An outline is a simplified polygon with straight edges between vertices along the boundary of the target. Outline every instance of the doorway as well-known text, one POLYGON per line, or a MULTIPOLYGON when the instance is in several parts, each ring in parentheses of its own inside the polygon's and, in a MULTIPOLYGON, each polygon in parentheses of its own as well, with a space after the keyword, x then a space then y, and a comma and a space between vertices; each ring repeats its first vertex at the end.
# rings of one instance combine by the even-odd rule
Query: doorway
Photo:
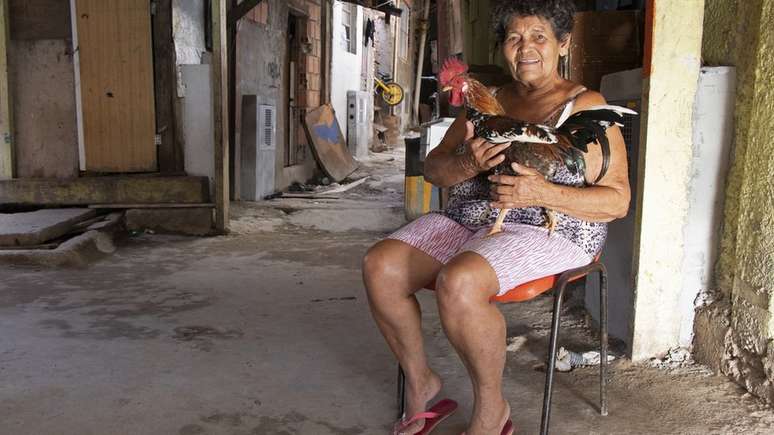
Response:
POLYGON ((288 16, 288 30, 287 34, 285 76, 286 80, 285 92, 286 110, 286 122, 285 129, 287 133, 284 148, 284 166, 288 167, 300 164, 305 160, 305 152, 307 148, 306 137, 303 127, 304 118, 306 110, 305 86, 302 86, 306 71, 306 56, 303 49, 307 44, 307 17, 301 14, 291 10, 288 16))
POLYGON ((155 140, 155 106, 150 3, 146 0, 73 0, 75 32, 77 41, 76 77, 78 81, 78 96, 80 101, 79 122, 81 169, 87 172, 108 173, 157 172, 157 152, 155 140))

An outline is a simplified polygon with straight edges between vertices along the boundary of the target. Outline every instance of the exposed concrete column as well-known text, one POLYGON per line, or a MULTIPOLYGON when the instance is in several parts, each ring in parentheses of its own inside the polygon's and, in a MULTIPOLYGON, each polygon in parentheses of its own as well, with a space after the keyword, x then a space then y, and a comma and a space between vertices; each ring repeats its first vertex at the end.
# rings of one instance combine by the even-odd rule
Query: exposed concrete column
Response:
POLYGON ((8 79, 8 44, 10 40, 9 33, 9 9, 8 0, 0 0, 0 180, 14 178, 13 131, 12 100, 9 93, 10 87, 8 79))
POLYGON ((692 156, 692 115, 700 68, 704 0, 687 0, 676 2, 669 0, 650 0, 648 6, 648 16, 644 76, 641 151, 639 158, 640 178, 639 186, 637 225, 639 233, 635 235, 634 270, 636 284, 632 344, 632 360, 641 360, 663 353, 678 345, 682 314, 678 308, 682 284, 681 267, 683 259, 684 237, 683 230, 688 210, 688 189, 692 156))
POLYGON ((216 229, 222 232, 228 230, 229 214, 229 146, 228 85, 227 15, 226 0, 216 0, 212 2, 213 54, 212 76, 213 84, 212 88, 213 100, 214 128, 214 159, 215 169, 214 173, 215 195, 214 202, 216 206, 215 217, 216 229))

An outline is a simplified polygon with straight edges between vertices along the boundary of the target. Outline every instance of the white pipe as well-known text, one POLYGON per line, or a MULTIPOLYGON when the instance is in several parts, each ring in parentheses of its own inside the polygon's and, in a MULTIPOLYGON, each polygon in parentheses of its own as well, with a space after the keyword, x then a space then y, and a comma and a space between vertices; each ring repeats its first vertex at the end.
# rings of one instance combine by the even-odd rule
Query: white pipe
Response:
POLYGON ((430 0, 425 0, 425 7, 423 19, 421 22, 419 49, 417 67, 417 73, 414 91, 413 112, 418 126, 421 122, 419 111, 421 84, 425 52, 425 48, 429 24, 430 6, 430 0))
MULTIPOLYGON (((401 28, 404 24, 405 19, 402 15, 400 21, 395 21, 393 25, 392 25, 395 32, 393 39, 393 57, 392 80, 398 83, 398 64, 400 45, 400 38, 401 28)), ((395 106, 390 106, 390 115, 395 115, 395 106)), ((400 7, 400 0, 396 0, 396 7, 400 7)))

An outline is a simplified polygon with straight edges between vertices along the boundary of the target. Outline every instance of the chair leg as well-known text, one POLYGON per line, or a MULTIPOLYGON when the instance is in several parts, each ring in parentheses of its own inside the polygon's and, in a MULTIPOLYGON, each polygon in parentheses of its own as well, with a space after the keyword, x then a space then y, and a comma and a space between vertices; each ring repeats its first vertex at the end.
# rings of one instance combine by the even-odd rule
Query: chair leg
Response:
POLYGON ((608 415, 607 391, 607 364, 608 342, 608 293, 606 268, 600 263, 599 273, 600 285, 600 413, 603 417, 608 415))
POLYGON ((541 422, 541 426, 540 435, 548 435, 548 430, 550 417, 553 381, 555 366, 558 341, 558 334, 560 325, 561 309, 563 296, 566 286, 566 280, 560 280, 560 282, 555 290, 555 297, 552 320, 552 327, 549 347, 548 364, 546 368, 546 375, 541 422))
POLYGON ((397 393, 397 404, 398 412, 397 419, 401 419, 403 417, 405 410, 405 375, 400 365, 398 365, 397 393))

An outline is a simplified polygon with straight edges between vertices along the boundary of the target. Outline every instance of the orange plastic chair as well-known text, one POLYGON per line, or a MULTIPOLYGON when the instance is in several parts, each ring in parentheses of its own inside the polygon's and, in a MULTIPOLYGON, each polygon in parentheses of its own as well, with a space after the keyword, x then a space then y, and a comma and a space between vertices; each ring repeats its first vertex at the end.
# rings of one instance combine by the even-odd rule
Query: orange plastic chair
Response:
MULTIPOLYGON (((608 322, 607 299, 608 295, 607 282, 607 270, 597 256, 593 262, 586 266, 569 270, 559 274, 544 277, 525 283, 514 288, 502 295, 491 297, 490 302, 506 303, 521 302, 533 299, 538 296, 549 291, 554 291, 554 302, 550 340, 543 401, 540 434, 547 435, 550 417, 552 392, 559 332, 562 299, 568 283, 578 280, 595 272, 599 272, 600 286, 600 414, 604 416, 608 415, 606 387, 607 379, 607 362, 608 322)), ((399 365, 398 380, 398 419, 403 415, 405 408, 405 376, 399 365)), ((425 287, 434 291, 435 283, 425 287)))

